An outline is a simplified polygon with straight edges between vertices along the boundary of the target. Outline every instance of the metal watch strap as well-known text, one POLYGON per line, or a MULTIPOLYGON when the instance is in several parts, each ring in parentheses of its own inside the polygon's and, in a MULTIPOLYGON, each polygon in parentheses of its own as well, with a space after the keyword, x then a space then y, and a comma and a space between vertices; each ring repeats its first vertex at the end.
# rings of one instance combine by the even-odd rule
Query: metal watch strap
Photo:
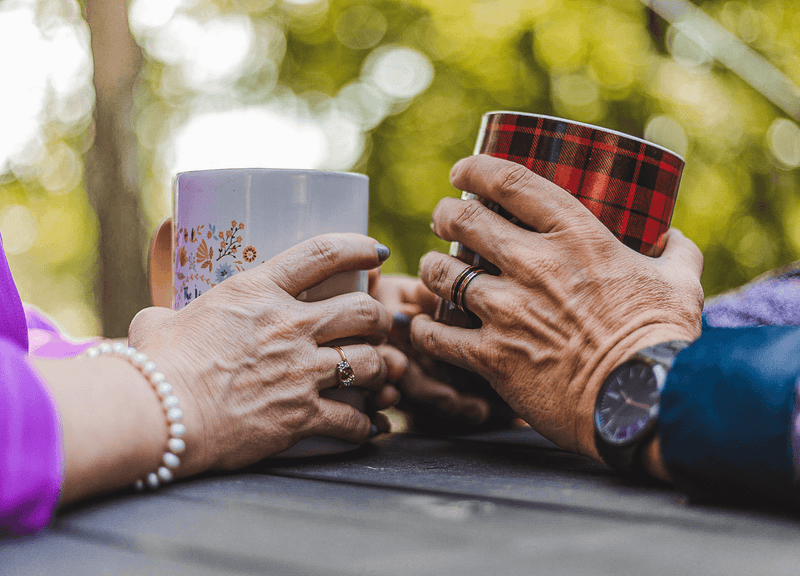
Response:
POLYGON ((646 361, 652 361, 661 364, 668 371, 672 366, 678 353, 691 344, 691 342, 682 340, 675 340, 662 343, 642 349, 635 354, 631 359, 642 359, 646 361))

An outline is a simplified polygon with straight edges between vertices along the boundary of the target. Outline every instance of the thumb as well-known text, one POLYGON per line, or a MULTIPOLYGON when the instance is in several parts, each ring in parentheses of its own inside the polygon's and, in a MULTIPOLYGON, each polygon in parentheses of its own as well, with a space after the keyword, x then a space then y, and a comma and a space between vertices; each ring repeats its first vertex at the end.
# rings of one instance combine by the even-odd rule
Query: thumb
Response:
POLYGON ((677 266, 686 269, 699 279, 702 274, 704 263, 702 252, 691 240, 687 238, 677 228, 670 228, 665 235, 666 243, 665 248, 658 260, 665 262, 669 266, 677 266))

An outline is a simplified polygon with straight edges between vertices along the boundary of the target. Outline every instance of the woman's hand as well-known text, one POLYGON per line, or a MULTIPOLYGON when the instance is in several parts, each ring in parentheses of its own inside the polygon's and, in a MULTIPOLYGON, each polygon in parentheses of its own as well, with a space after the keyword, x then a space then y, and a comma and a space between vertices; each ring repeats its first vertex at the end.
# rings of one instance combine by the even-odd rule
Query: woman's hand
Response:
MULTIPOLYGON (((641 348, 667 340, 694 340, 700 333, 703 295, 699 280, 702 270, 702 255, 695 245, 674 229, 669 232, 663 256, 655 259, 644 256, 621 244, 580 202, 561 188, 517 164, 480 154, 457 163, 450 176, 454 186, 498 203, 535 231, 530 233, 489 210, 479 202, 448 198, 441 201, 433 215, 434 231, 443 239, 461 243, 500 267, 501 276, 480 275, 469 284, 464 297, 467 307, 481 318, 482 328, 470 330, 446 326, 421 315, 412 321, 412 341, 421 351, 482 374, 521 417, 539 432, 562 447, 598 458, 593 441, 592 414, 598 388, 612 369, 641 348)), ((454 279, 467 265, 451 257, 432 251, 421 262, 420 277, 433 292, 448 300, 454 279)))
MULTIPOLYGON (((349 405, 321 397, 319 392, 338 385, 336 367, 341 357, 329 344, 339 342, 355 373, 355 386, 380 392, 384 402, 394 394, 384 389, 388 373, 387 362, 371 344, 383 343, 391 326, 391 317, 385 308, 365 293, 346 294, 324 301, 308 303, 295 299, 300 293, 341 271, 376 268, 388 255, 388 249, 372 239, 358 235, 337 234, 317 237, 280 254, 255 269, 233 276, 176 313, 159 307, 144 310, 131 322, 129 343, 151 358, 172 383, 183 406, 188 434, 186 457, 178 472, 183 475, 211 468, 234 469, 285 450, 304 437, 318 434, 358 442, 365 441, 375 429, 367 416, 349 405)), ((402 376, 402 370, 394 367, 395 377, 402 376)))

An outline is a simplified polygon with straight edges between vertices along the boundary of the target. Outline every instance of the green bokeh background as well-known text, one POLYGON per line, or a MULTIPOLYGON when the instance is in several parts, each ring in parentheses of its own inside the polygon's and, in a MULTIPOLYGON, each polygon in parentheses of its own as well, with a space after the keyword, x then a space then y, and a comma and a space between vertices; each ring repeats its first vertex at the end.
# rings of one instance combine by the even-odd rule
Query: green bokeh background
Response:
MULTIPOLYGON (((278 89, 289 89, 299 95, 319 93, 331 96, 359 76, 364 59, 375 49, 389 44, 411 47, 426 55, 435 69, 433 81, 422 94, 396 107, 392 114, 368 132, 366 149, 351 170, 367 173, 371 180, 371 233, 394 250, 385 272, 416 274, 419 258, 429 249, 448 249, 429 231, 430 214, 441 197, 458 194, 448 182, 449 167, 472 152, 482 113, 493 110, 514 110, 562 116, 646 137, 680 152, 688 159, 672 224, 697 243, 707 258, 702 283, 708 296, 742 283, 764 271, 800 258, 800 184, 798 174, 800 135, 794 120, 731 72, 683 41, 675 30, 638 0, 502 0, 486 1, 444 0, 332 0, 327 3, 295 4, 228 0, 214 3, 220 14, 237 13, 285 31, 286 55, 271 67, 255 68, 234 87, 252 103, 269 102, 278 89)), ((72 179, 68 189, 52 195, 42 184, 42 178, 59 179, 59 172, 22 178, 7 175, 0 182, 0 206, 24 205, 34 214, 39 231, 33 247, 10 258, 24 297, 60 318, 67 328, 80 335, 97 327, 91 286, 96 258, 97 225, 86 198, 81 169, 76 180, 73 166, 65 161, 61 178, 72 179)), ((715 0, 698 3, 704 11, 775 65, 795 83, 800 83, 800 3, 778 0, 744 2, 715 0)), ((169 66, 145 55, 136 101, 139 177, 150 227, 169 212, 169 175, 162 172, 153 142, 158 140, 161 123, 192 95, 190 89, 165 96, 159 86, 169 66)), ((67 134, 51 133, 50 150, 67 147, 79 160, 91 144, 91 124, 67 134)), ((209 9, 210 3, 197 1, 193 10, 209 9)))

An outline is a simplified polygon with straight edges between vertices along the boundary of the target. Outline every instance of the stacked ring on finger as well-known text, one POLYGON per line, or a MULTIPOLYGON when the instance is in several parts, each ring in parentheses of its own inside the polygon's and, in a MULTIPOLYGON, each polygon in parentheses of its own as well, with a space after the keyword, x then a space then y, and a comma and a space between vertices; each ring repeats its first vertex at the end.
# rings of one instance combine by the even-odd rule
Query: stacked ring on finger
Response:
POLYGON ((341 387, 347 387, 352 385, 355 380, 355 374, 344 353, 341 347, 337 346, 332 346, 339 354, 342 360, 336 365, 338 384, 332 388, 337 389, 341 387))
POLYGON ((454 281, 451 290, 451 301, 460 311, 468 312, 464 304, 464 295, 468 286, 475 277, 487 273, 485 270, 476 266, 469 266, 461 271, 454 281))

